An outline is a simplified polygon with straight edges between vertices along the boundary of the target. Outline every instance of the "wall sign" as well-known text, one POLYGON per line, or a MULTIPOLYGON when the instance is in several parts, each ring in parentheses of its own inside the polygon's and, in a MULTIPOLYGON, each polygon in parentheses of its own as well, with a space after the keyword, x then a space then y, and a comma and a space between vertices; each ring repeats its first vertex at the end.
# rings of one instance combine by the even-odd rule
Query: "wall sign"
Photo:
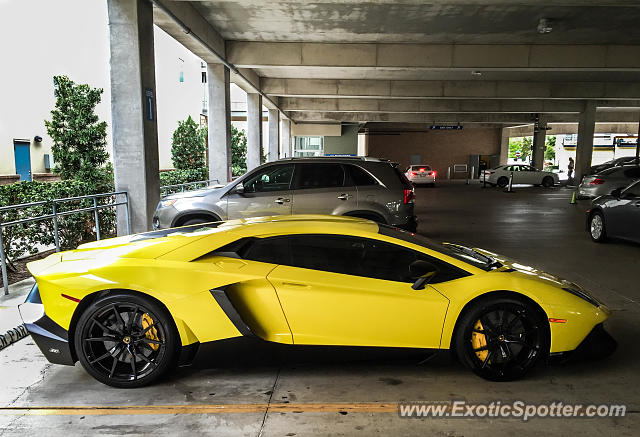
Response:
POLYGON ((458 125, 433 125, 429 126, 430 130, 462 130, 464 126, 458 125))

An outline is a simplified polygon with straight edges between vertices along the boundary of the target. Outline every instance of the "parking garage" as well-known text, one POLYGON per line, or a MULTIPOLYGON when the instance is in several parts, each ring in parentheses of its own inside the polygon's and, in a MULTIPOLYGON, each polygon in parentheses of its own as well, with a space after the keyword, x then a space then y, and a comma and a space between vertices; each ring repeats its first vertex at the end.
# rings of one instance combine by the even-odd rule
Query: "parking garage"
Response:
MULTIPOLYGON (((104 386, 90 377, 78 362, 74 367, 49 364, 30 337, 0 351, 2 381, 0 420, 3 436, 31 433, 83 434, 311 435, 538 434, 542 426, 547 432, 633 435, 638 423, 636 334, 640 331, 637 284, 632 273, 640 264, 637 244, 618 240, 595 244, 585 229, 590 200, 572 200, 575 187, 562 181, 549 189, 525 183, 506 190, 484 186, 479 179, 480 163, 492 168, 509 162, 509 139, 532 136, 531 166, 543 168, 546 136, 577 135, 575 144, 566 144, 575 157, 575 181, 589 172, 594 155, 594 135, 637 136, 640 113, 638 6, 621 2, 518 2, 517 6, 497 1, 459 2, 452 0, 436 5, 417 2, 308 2, 108 0, 111 59, 112 131, 116 189, 130 195, 132 232, 148 232, 159 198, 157 125, 155 118, 155 87, 153 28, 155 24, 205 61, 207 69, 209 178, 230 182, 231 136, 230 83, 235 83, 247 93, 247 166, 250 171, 266 162, 295 156, 295 136, 358 136, 353 155, 391 159, 403 170, 413 164, 428 164, 439 174, 435 188, 415 188, 417 233, 438 242, 453 242, 481 248, 578 283, 613 310, 606 327, 619 344, 612 356, 596 361, 585 359, 540 365, 523 380, 496 383, 476 377, 448 353, 406 348, 362 351, 328 348, 293 350, 262 343, 229 348, 214 345, 209 354, 148 387, 125 390, 104 386), (449 403, 460 400, 475 406, 522 401, 529 405, 625 405, 625 417, 477 417, 404 419, 398 409, 406 403, 449 403), (268 142, 262 145, 262 105, 268 110, 268 142)), ((7 311, 24 300, 34 281, 12 285, 10 296, 2 301, 5 321, 15 316, 7 311)), ((126 234, 125 220, 119 216, 118 233, 126 234)))

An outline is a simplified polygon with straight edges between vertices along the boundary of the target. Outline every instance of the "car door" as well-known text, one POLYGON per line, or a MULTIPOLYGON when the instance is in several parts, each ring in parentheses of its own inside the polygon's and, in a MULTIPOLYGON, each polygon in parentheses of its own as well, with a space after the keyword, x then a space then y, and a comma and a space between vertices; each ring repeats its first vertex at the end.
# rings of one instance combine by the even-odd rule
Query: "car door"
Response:
POLYGON ((542 173, 533 167, 526 165, 522 165, 518 174, 518 179, 519 183, 528 184, 540 184, 542 179, 542 173))
POLYGON ((407 347, 438 348, 440 343, 442 328, 449 301, 431 286, 421 290, 412 290, 413 279, 409 278, 409 264, 424 254, 381 241, 358 237, 333 235, 298 235, 289 238, 291 253, 291 265, 278 265, 267 277, 275 288, 292 331, 295 344, 407 347))
POLYGON ((291 186, 294 168, 292 163, 269 165, 261 167, 242 181, 243 192, 238 192, 234 188, 227 195, 227 214, 229 219, 291 214, 292 203, 291 186))
POLYGON ((328 214, 341 215, 347 212, 355 210, 357 206, 357 194, 356 187, 352 184, 346 183, 345 172, 341 163, 297 163, 294 180, 292 214, 328 214))
POLYGON ((636 182, 623 190, 618 199, 609 200, 606 205, 605 214, 605 223, 607 232, 611 237, 615 236, 623 238, 628 238, 640 242, 640 182, 636 182))

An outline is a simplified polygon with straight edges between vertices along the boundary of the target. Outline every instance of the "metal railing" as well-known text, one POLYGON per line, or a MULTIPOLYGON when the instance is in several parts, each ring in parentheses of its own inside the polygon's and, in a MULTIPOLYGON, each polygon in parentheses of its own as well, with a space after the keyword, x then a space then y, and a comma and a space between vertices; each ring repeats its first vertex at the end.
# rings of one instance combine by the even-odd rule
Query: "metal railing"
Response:
POLYGON ((54 237, 56 252, 60 252, 60 241, 58 227, 58 218, 75 214, 92 211, 94 216, 97 241, 101 239, 99 216, 99 210, 107 208, 113 208, 122 205, 126 205, 126 226, 127 234, 130 234, 131 225, 130 222, 129 200, 128 193, 123 191, 48 200, 0 207, 0 213, 13 210, 17 211, 37 206, 51 206, 51 213, 42 215, 14 220, 6 222, 0 222, 0 255, 1 269, 5 296, 9 294, 8 288, 7 263, 3 239, 3 229, 17 225, 38 222, 46 220, 53 220, 54 237), (93 206, 61 211, 58 210, 58 205, 68 202, 86 200, 93 200, 93 206), (112 202, 100 205, 98 203, 98 199, 112 197, 114 198, 112 202), (124 196, 124 201, 117 201, 117 196, 124 196))
POLYGON ((210 179, 212 180, 207 180, 170 185, 160 187, 161 193, 161 197, 165 197, 172 193, 188 191, 195 189, 208 187, 212 184, 219 184, 219 179, 210 179), (185 187, 194 187, 189 189, 185 190, 185 187))

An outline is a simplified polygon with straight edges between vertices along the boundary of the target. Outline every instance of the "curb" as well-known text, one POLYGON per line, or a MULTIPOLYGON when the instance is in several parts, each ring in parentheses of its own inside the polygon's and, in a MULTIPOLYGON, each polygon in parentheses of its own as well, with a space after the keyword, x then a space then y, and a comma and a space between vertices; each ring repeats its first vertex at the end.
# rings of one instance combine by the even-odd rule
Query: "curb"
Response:
POLYGON ((7 347, 16 342, 30 335, 29 334, 24 324, 17 327, 11 329, 5 332, 4 334, 0 335, 0 351, 7 347))

